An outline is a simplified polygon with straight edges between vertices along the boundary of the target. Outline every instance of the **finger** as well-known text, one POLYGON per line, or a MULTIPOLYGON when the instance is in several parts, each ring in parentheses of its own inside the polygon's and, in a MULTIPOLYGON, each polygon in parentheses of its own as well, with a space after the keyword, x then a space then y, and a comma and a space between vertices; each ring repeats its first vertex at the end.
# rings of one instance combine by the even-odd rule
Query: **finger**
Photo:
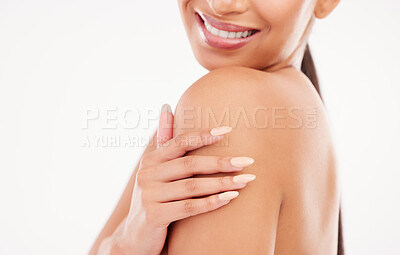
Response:
POLYGON ((206 130, 199 131, 195 131, 188 133, 184 134, 180 134, 176 136, 172 139, 163 144, 160 148, 151 152, 147 155, 147 159, 153 163, 160 163, 174 159, 182 156, 188 151, 194 150, 201 147, 212 144, 222 139, 226 133, 229 133, 232 129, 231 127, 225 126, 215 128, 206 130))
POLYGON ((226 191, 230 191, 243 188, 250 182, 254 180, 257 176, 250 174, 240 174, 242 175, 231 176, 227 176, 207 178, 192 178, 184 179, 168 183, 161 184, 157 191, 152 193, 152 200, 159 202, 167 202, 186 199, 195 197, 199 197, 209 195, 226 191))
POLYGON ((254 162, 254 159, 247 157, 214 156, 184 156, 157 165, 153 167, 156 180, 164 182, 168 182, 181 179, 187 178, 197 174, 212 174, 220 172, 229 172, 238 171, 250 165, 254 162))
POLYGON ((157 133, 157 148, 158 148, 167 141, 171 139, 173 136, 173 125, 174 117, 172 113, 171 107, 167 104, 164 104, 161 109, 161 113, 159 121, 159 125, 157 133))
POLYGON ((227 191, 227 192, 216 194, 202 198, 189 199, 164 203, 160 203, 159 206, 160 213, 159 214, 161 218, 160 221, 164 222, 167 224, 174 221, 180 220, 185 218, 214 210, 219 208, 229 203, 231 200, 239 195, 239 191, 227 191))

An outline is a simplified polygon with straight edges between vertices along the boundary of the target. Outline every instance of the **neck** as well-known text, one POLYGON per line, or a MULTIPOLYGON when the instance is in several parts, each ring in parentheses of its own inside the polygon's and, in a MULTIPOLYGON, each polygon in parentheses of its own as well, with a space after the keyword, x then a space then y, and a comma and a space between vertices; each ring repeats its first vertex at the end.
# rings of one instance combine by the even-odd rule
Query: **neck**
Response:
POLYGON ((307 44, 306 40, 298 46, 289 57, 282 61, 276 64, 270 66, 264 69, 261 70, 263 71, 270 72, 274 72, 282 69, 289 68, 293 68, 297 70, 301 71, 301 64, 304 56, 304 52, 307 44))

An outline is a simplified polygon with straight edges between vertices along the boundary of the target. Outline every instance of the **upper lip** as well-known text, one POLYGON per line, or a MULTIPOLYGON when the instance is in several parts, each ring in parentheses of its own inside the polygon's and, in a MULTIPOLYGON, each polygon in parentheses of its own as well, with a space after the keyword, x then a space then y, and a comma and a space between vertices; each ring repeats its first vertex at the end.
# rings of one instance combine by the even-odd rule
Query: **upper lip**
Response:
POLYGON ((241 32, 251 30, 258 30, 258 29, 236 25, 234 24, 221 22, 210 16, 203 13, 198 13, 202 19, 208 21, 206 22, 218 29, 231 32, 241 32))

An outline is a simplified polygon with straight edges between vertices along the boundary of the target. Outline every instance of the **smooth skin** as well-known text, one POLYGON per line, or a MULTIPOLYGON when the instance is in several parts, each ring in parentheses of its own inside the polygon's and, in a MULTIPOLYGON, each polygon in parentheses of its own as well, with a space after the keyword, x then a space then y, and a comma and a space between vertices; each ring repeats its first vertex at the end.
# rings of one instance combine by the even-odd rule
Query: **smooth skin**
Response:
MULTIPOLYGON (((299 70, 308 36, 315 18, 325 18, 336 6, 339 0, 293 0, 284 2, 277 0, 178 0, 182 17, 194 54, 201 65, 208 69, 209 73, 194 83, 182 96, 175 110, 173 134, 174 138, 195 132, 203 132, 217 126, 232 126, 234 130, 225 137, 227 142, 223 146, 212 144, 188 151, 174 159, 176 163, 181 156, 217 156, 221 157, 246 156, 254 158, 256 162, 240 173, 256 174, 257 179, 240 191, 240 195, 225 206, 204 213, 204 207, 191 205, 182 208, 188 217, 175 220, 183 212, 158 210, 156 218, 174 220, 169 226, 162 254, 336 254, 339 196, 334 151, 324 108, 310 81, 299 70), (194 11, 201 11, 221 21, 259 29, 259 34, 248 44, 236 50, 223 50, 210 47, 200 37, 194 17, 194 11), (309 115, 305 108, 316 110, 315 128, 305 128, 309 115), (275 119, 266 129, 251 122, 255 119, 261 121, 275 119), (287 109, 300 108, 295 115, 287 109), (272 109, 286 109, 274 115, 272 109), (202 110, 207 108, 211 115, 204 115, 202 110), (226 110, 229 106, 229 117, 225 118, 226 110), (234 116, 249 116, 238 120, 234 116), (264 114, 258 109, 267 109, 264 114)), ((132 199, 134 190, 144 189, 146 185, 136 188, 139 165, 137 166, 117 207, 91 249, 90 254, 96 254, 100 244, 104 247, 114 247, 112 251, 103 248, 104 254, 125 254, 118 247, 127 247, 133 250, 141 245, 140 254, 158 254, 165 231, 154 232, 145 227, 140 229, 125 219, 133 219, 130 213, 139 211, 146 212, 145 207, 132 199), (152 250, 141 247, 153 247, 154 243, 157 248, 152 250), (150 232, 154 233, 154 238, 149 238, 150 232), (129 240, 126 244, 120 240, 129 240)), ((233 176, 233 173, 220 173, 196 174, 190 177, 198 181, 207 177, 233 176)), ((158 150, 153 145, 146 148, 143 156, 158 150)), ((163 190, 160 185, 149 185, 153 188, 151 193, 157 194, 157 189, 163 190)), ((167 162, 156 162, 167 171, 167 162)), ((200 186, 195 184, 192 193, 200 186)))
MULTIPOLYGON (((176 109, 174 134, 200 129, 210 120, 210 125, 230 125, 234 127, 223 147, 212 145, 189 152, 185 155, 245 155, 255 159, 255 163, 243 170, 243 174, 253 174, 257 176, 256 180, 240 191, 240 195, 228 205, 217 210, 174 222, 170 225, 168 235, 168 254, 176 255, 191 254, 322 254, 336 254, 338 228, 339 194, 334 151, 325 111, 317 93, 306 77, 298 71, 288 68, 266 75, 265 72, 243 67, 227 67, 217 69, 204 76, 189 88, 181 98, 176 109), (189 108, 202 109, 202 111, 194 110, 188 113, 189 108), (208 114, 206 109, 212 109, 212 114, 208 114)), ((221 175, 221 174, 201 175, 201 178, 221 175)))

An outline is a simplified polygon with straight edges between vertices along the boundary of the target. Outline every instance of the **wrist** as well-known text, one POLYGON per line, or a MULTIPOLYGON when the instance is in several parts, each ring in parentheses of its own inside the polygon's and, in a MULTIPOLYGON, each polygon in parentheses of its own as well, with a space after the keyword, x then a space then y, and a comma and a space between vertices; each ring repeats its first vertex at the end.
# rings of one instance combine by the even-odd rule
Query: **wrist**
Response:
POLYGON ((113 236, 112 241, 110 244, 110 251, 109 255, 123 255, 136 254, 133 243, 134 239, 126 237, 123 233, 116 235, 113 236))
POLYGON ((116 242, 112 242, 112 244, 110 246, 109 255, 122 255, 135 254, 131 252, 128 253, 126 249, 121 246, 120 243, 116 242))

